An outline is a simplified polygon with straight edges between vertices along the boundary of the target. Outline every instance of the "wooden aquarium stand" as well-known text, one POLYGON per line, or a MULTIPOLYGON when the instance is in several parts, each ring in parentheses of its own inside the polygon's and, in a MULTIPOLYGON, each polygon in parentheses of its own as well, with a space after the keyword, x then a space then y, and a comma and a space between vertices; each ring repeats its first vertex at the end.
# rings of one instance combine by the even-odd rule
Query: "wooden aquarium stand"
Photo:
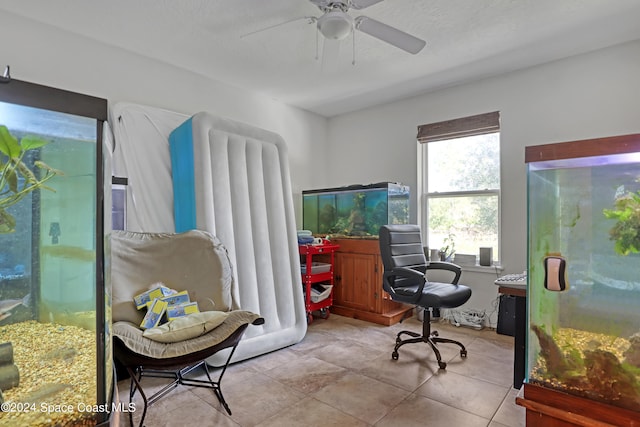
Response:
POLYGON ((516 399, 517 404, 526 408, 526 427, 555 427, 586 426, 593 427, 616 426, 635 427, 640 425, 640 413, 626 409, 605 404, 589 399, 572 395, 536 385, 525 383, 516 399))
POLYGON ((413 306, 392 301, 387 293, 382 290, 382 279, 384 270, 380 254, 378 238, 342 238, 331 240, 340 246, 335 254, 334 281, 334 298, 331 312, 340 315, 388 326, 397 323, 412 314, 413 306))

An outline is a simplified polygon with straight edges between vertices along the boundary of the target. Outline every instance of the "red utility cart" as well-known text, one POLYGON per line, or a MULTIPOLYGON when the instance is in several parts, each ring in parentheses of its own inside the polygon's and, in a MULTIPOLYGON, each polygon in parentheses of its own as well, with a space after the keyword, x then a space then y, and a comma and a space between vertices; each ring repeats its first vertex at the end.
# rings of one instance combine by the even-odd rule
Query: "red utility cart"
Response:
POLYGON ((329 307, 333 304, 334 266, 334 254, 340 245, 332 244, 329 240, 324 240, 322 245, 299 245, 299 252, 301 260, 302 283, 304 288, 305 304, 308 325, 313 322, 313 311, 320 311, 321 317, 325 319, 329 317, 329 307), (314 261, 314 256, 321 261, 321 262, 314 261))

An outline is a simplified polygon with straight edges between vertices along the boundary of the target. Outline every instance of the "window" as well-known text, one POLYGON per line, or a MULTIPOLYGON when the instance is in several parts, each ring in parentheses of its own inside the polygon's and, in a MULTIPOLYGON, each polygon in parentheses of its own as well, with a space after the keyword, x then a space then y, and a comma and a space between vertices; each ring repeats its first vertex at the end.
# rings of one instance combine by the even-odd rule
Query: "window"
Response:
POLYGON ((478 255, 481 247, 492 247, 493 263, 499 259, 500 189, 500 149, 499 112, 486 114, 419 126, 418 130, 419 152, 418 178, 420 203, 419 211, 425 241, 431 249, 440 249, 454 241, 456 254, 478 255))
POLYGON ((128 178, 124 177, 114 177, 112 179, 112 189, 111 202, 112 206, 111 217, 111 224, 112 230, 126 230, 127 228, 126 218, 127 196, 127 192, 128 178))

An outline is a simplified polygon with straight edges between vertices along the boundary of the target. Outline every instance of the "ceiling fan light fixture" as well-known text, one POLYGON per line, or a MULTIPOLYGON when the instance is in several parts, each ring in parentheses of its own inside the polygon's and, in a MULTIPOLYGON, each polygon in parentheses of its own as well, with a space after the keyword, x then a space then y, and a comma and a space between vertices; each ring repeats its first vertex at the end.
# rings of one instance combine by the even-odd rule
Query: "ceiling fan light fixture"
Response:
POLYGON ((353 18, 346 13, 339 10, 334 10, 326 13, 319 18, 317 22, 317 28, 326 38, 336 40, 342 40, 351 34, 353 27, 353 18))

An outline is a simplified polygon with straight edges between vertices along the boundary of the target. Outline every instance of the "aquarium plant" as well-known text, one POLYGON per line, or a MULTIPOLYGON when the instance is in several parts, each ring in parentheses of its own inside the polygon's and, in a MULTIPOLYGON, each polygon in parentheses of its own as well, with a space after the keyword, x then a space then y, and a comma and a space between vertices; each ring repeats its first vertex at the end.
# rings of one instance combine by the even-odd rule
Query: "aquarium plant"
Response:
POLYGON ((603 213, 606 218, 618 220, 610 232, 610 239, 615 241, 615 251, 620 254, 625 256, 631 253, 636 253, 640 252, 640 191, 633 193, 630 192, 615 199, 614 209, 604 209, 603 213))
POLYGON ((10 233, 15 231, 16 220, 7 210, 36 189, 43 188, 52 191, 56 191, 44 184, 55 176, 62 173, 37 160, 34 163, 34 170, 30 169, 24 161, 25 156, 28 151, 37 149, 46 145, 48 141, 35 136, 25 136, 19 140, 9 132, 6 126, 0 124, 0 233, 10 233), (43 176, 38 177, 36 168, 43 172, 43 176))

